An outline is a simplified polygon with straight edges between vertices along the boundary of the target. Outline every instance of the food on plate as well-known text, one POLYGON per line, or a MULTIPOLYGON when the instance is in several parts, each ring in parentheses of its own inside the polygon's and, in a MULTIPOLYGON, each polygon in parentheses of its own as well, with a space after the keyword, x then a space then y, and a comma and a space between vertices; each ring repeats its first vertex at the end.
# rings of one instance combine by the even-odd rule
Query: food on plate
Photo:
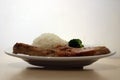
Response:
POLYGON ((97 55, 106 54, 110 53, 110 51, 107 47, 103 46, 88 47, 84 47, 84 46, 81 40, 79 39, 72 39, 69 41, 68 42, 62 39, 58 36, 54 34, 50 33, 45 33, 35 39, 34 40, 32 44, 32 45, 27 44, 23 43, 16 43, 13 47, 13 53, 16 54, 24 54, 32 56, 48 56, 57 57, 55 56, 60 57, 64 57, 79 56, 90 56, 97 55))
POLYGON ((104 46, 90 47, 75 48, 67 46, 58 46, 54 48, 50 49, 42 49, 39 47, 34 46, 22 43, 16 43, 13 48, 13 53, 18 54, 23 54, 35 56, 54 56, 61 57, 65 57, 70 56, 68 57, 73 56, 90 56, 97 55, 106 54, 110 52, 109 49, 104 46))

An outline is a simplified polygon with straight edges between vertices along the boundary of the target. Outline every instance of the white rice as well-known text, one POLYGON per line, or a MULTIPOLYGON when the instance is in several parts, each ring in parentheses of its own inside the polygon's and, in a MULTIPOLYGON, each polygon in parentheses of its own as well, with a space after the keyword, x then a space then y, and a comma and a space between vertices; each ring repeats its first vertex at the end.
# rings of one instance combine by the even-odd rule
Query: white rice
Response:
POLYGON ((59 45, 63 46, 67 45, 67 41, 66 41, 62 39, 58 36, 52 33, 44 33, 35 39, 33 41, 32 45, 35 46, 39 47, 43 49, 50 49, 55 47, 59 45))

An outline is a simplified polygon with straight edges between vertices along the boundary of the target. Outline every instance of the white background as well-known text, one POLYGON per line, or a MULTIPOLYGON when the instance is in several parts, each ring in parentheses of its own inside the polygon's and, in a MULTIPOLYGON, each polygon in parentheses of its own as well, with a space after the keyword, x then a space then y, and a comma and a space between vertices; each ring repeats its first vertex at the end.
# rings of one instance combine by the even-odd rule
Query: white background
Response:
POLYGON ((48 32, 56 34, 62 38, 67 40, 68 41, 73 38, 80 38, 83 42, 84 44, 91 45, 104 45, 111 49, 112 50, 117 51, 116 57, 117 56, 119 56, 120 52, 120 0, 0 0, 0 49, 3 50, 11 46, 17 42, 24 42, 30 44, 32 43, 33 39, 40 35, 40 34, 48 32))

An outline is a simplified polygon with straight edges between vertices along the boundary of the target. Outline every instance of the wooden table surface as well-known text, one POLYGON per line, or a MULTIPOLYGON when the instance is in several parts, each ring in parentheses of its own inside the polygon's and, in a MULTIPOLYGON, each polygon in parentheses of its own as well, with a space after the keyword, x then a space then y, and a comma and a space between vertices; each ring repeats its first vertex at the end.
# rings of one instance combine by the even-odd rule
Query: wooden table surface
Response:
POLYGON ((101 59, 94 63, 88 66, 84 67, 84 69, 82 70, 78 68, 79 69, 54 69, 44 68, 33 66, 22 60, 18 58, 12 57, 7 55, 2 51, 0 51, 0 80, 120 80, 120 58, 105 58, 101 59))

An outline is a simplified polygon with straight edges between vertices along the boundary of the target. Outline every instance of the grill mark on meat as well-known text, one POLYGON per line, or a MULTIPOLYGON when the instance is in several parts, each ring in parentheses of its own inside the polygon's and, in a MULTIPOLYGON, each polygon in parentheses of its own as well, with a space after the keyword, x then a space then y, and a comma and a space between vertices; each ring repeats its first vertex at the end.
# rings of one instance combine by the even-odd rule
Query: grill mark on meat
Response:
POLYGON ((104 46, 90 47, 78 48, 74 48, 67 46, 57 46, 56 48, 50 49, 45 49, 45 50, 38 47, 37 47, 30 45, 22 43, 16 43, 13 47, 13 53, 18 54, 23 54, 35 56, 56 56, 61 57, 65 57, 69 56, 67 57, 72 56, 88 56, 97 55, 110 53, 110 50, 104 46))

